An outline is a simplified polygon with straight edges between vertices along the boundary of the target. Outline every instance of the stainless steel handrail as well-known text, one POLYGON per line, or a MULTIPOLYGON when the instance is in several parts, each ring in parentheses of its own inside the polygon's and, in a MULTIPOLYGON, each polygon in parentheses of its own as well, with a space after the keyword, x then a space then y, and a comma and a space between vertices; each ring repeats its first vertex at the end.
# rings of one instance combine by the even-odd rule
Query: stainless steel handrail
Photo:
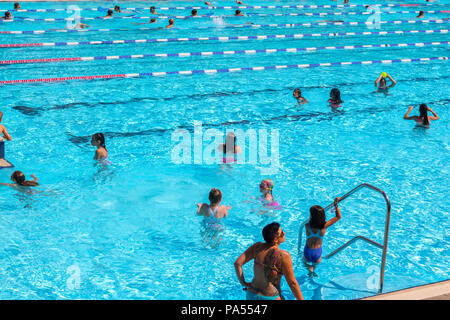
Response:
MULTIPOLYGON (((387 209, 386 211, 386 215, 385 232, 383 245, 380 244, 372 240, 362 236, 357 236, 353 238, 323 258, 328 259, 358 240, 362 240, 367 242, 382 249, 383 249, 382 258, 381 268, 380 273, 380 282, 379 293, 381 293, 383 289, 384 275, 386 258, 388 238, 390 217, 391 210, 391 206, 389 198, 386 193, 382 190, 376 187, 366 183, 364 183, 359 185, 347 193, 340 197, 339 203, 357 191, 364 187, 374 190, 382 194, 386 202, 387 209)), ((303 229, 305 226, 305 224, 310 220, 308 219, 301 224, 299 228, 298 253, 299 258, 301 254, 301 249, 303 229)), ((334 202, 324 208, 324 210, 327 210, 333 206, 334 202)))

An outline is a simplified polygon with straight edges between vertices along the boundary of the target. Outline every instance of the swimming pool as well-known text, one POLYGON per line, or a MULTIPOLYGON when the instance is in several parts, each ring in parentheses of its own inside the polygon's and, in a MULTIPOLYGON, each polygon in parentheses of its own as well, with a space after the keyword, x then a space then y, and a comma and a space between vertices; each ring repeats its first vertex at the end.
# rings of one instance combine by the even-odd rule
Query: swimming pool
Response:
MULTIPOLYGON (((449 278, 449 161, 449 60, 289 68, 187 75, 171 74, 160 77, 149 75, 106 79, 1 85, 3 121, 14 139, 6 144, 6 158, 27 175, 36 174, 42 184, 34 194, 23 194, 2 186, 0 196, 0 299, 245 299, 232 267, 235 260, 249 245, 262 240, 261 227, 273 221, 279 221, 287 237, 281 248, 291 252, 295 272, 305 299, 351 299, 376 294, 373 277, 380 263, 381 251, 359 242, 317 267, 318 278, 309 279, 297 256, 298 225, 307 218, 310 205, 326 205, 364 181, 383 189, 391 199, 392 210, 384 286, 385 292, 449 278), (262 175, 264 164, 238 164, 223 169, 218 164, 175 164, 171 157, 175 143, 171 138, 177 128, 194 132, 194 121, 201 121, 203 130, 264 130, 279 133, 279 165, 276 174, 262 175), (221 245, 214 249, 203 246, 200 233, 201 218, 195 215, 196 202, 206 202, 211 187, 222 189, 224 203, 232 206, 221 245), (274 196, 284 209, 262 214, 251 196, 259 196, 259 182, 267 177, 275 180, 274 196), (410 103, 416 108, 424 102, 441 117, 426 130, 402 119, 410 103), (97 131, 105 133, 111 166, 94 165, 90 136, 97 131), (398 82, 388 96, 374 93, 374 80, 385 70, 398 82), (331 88, 340 88, 344 108, 334 112, 326 105, 331 88), (297 86, 310 102, 300 108, 291 96, 297 86)), ((19 21, 0 23, 0 31, 51 30, 40 34, 0 34, 1 44, 14 44, 206 37, 219 37, 393 31, 448 30, 449 22, 382 24, 380 29, 369 29, 366 25, 254 26, 244 24, 287 24, 316 23, 320 20, 367 21, 368 15, 335 16, 270 16, 177 19, 172 30, 136 30, 153 26, 131 24, 147 21, 142 19, 86 20, 92 29, 127 29, 122 31, 54 32, 66 26, 66 21, 19 21)), ((429 44, 423 46, 328 49, 292 52, 217 54, 202 56, 178 56, 42 63, 17 63, 1 65, 0 81, 82 76, 109 75, 308 64, 442 57, 449 57, 448 44, 429 44)), ((0 60, 51 59, 55 58, 280 49, 435 42, 450 41, 448 33, 413 33, 305 36, 301 38, 181 41, 110 44, 81 44, 0 48, 0 60)), ((342 218, 325 236, 324 253, 330 252, 357 234, 382 242, 386 209, 382 197, 364 190, 341 204, 342 218)), ((243 13, 344 12, 364 12, 364 7, 334 8, 242 9, 243 13)), ((65 18, 71 15, 64 12, 13 12, 14 17, 43 18, 65 18)), ((448 1, 425 7, 389 7, 385 11, 448 10, 448 1)), ((381 21, 412 21, 417 14, 381 14, 381 21)), ((72 3, 22 3, 22 8, 64 8, 72 3)), ((155 7, 200 5, 189 1, 155 2, 155 7)), ((111 7, 111 2, 79 3, 79 8, 111 7)), ((148 2, 117 2, 123 7, 149 7, 148 2)), ((0 182, 7 182, 14 168, 0 170, 0 182)), ((104 17, 104 11, 82 11, 82 17, 104 17)), ((169 15, 189 15, 190 9, 163 11, 169 15)), ((427 19, 437 20, 448 17, 448 13, 429 13, 427 19)), ((244 267, 245 278, 252 279, 252 262, 244 267)), ((298 1, 270 1, 275 5, 299 5, 298 1)), ((303 5, 330 4, 330 1, 301 1, 303 5)), ((284 281, 283 293, 289 300, 294 298, 284 281)), ((12 3, 0 3, 0 9, 10 9, 12 3)), ((220 9, 213 14, 229 14, 230 10, 220 9)), ((157 27, 166 26, 167 20, 159 19, 157 27)), ((250 142, 237 141, 243 148, 250 142)), ((260 0, 251 5, 268 4, 260 0)))

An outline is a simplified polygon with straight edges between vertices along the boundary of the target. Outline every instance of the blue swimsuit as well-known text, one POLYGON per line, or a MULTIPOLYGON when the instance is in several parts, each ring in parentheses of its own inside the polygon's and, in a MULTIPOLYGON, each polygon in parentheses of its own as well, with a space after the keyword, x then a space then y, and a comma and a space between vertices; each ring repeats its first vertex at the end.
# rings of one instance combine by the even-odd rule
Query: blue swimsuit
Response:
MULTIPOLYGON (((306 244, 304 248, 304 256, 308 262, 313 263, 317 263, 317 261, 321 258, 322 252, 322 247, 321 247, 314 249, 309 248, 307 244, 306 244)), ((322 239, 323 236, 320 235, 320 231, 319 229, 317 233, 313 233, 312 230, 308 224, 310 235, 307 235, 307 240, 312 237, 314 237, 322 239)))

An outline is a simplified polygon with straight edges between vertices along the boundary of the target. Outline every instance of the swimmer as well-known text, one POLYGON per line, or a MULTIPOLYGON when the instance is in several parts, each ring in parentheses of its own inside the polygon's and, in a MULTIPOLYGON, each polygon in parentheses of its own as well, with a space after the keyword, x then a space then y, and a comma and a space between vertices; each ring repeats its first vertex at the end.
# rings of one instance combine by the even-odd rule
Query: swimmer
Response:
POLYGON ((420 11, 418 16, 415 18, 423 18, 424 16, 424 11, 420 11))
POLYGON ((10 178, 13 183, 0 183, 0 185, 4 185, 9 186, 16 188, 21 187, 30 187, 39 186, 38 179, 35 175, 31 174, 32 179, 34 180, 25 180, 25 175, 20 171, 14 171, 10 178))
POLYGON ((12 17, 10 12, 8 11, 6 11, 3 18, 2 16, 1 19, 6 20, 12 20, 12 17))
POLYGON ((192 17, 197 16, 197 10, 195 9, 194 8, 191 12, 191 16, 194 16, 192 17))
POLYGON ((222 219, 228 217, 228 211, 233 208, 231 206, 219 205, 222 200, 222 192, 218 189, 212 188, 209 193, 209 198, 210 204, 204 203, 197 203, 198 210, 196 214, 204 217, 202 224, 206 227, 211 228, 219 230, 223 228, 222 219))
POLYGON ((105 138, 103 134, 101 133, 97 133, 92 136, 91 143, 91 145, 97 147, 94 157, 94 160, 102 161, 107 161, 108 157, 108 152, 105 145, 105 138))
POLYGON ((11 135, 9 134, 5 126, 1 124, 3 116, 3 112, 1 110, 0 112, 0 136, 9 141, 13 140, 12 139, 11 135))
POLYGON ((260 191, 262 194, 262 200, 265 201, 265 205, 270 206, 279 206, 279 204, 275 200, 273 196, 273 190, 274 184, 273 180, 269 179, 264 179, 260 184, 260 191))
POLYGON ((151 7, 150 8, 150 12, 153 14, 157 14, 155 10, 155 7, 153 6, 151 7))
POLYGON ((206 5, 211 6, 213 5, 209 2, 205 2, 206 5))
POLYGON ((174 19, 169 19, 169 24, 165 27, 168 28, 172 28, 174 24, 174 19))
POLYGON ((344 4, 348 4, 349 2, 349 0, 344 0, 344 4))
POLYGON ((232 132, 231 132, 227 134, 226 139, 226 143, 224 144, 220 144, 218 147, 219 152, 223 152, 222 163, 232 163, 237 161, 236 155, 242 153, 241 147, 236 144, 237 139, 234 133, 232 132))
POLYGON ((388 93, 388 90, 396 85, 396 81, 388 74, 386 72, 382 72, 379 76, 375 81, 375 86, 377 87, 377 91, 375 92, 382 92, 386 94, 388 93), (392 83, 388 86, 387 87, 386 78, 389 78, 391 82, 392 83))
POLYGON ((281 289, 280 284, 283 274, 292 292, 297 300, 304 300, 302 293, 294 274, 292 260, 291 256, 288 251, 282 250, 278 246, 285 241, 285 233, 281 228, 279 223, 274 222, 263 227, 262 234, 265 242, 258 242, 254 244, 238 257, 234 264, 236 274, 240 284, 245 288, 247 300, 285 300, 281 293, 281 289), (246 282, 243 273, 243 265, 254 259, 254 264, 253 269, 254 277, 251 282, 246 282))
POLYGON ((114 11, 120 13, 121 13, 121 11, 120 6, 116 5, 114 8, 114 11))
POLYGON ((293 93, 294 98, 296 98, 299 105, 308 103, 308 99, 307 101, 303 96, 302 98, 301 89, 297 88, 296 88, 293 93))
POLYGON ((103 18, 108 19, 113 17, 113 10, 109 9, 107 12, 107 15, 103 18))
POLYGON ((336 212, 336 216, 326 222, 326 217, 324 209, 320 205, 315 205, 310 208, 310 221, 305 225, 306 239, 306 243, 304 249, 303 263, 309 272, 309 276, 317 276, 314 272, 315 267, 321 262, 322 250, 322 240, 328 228, 341 219, 341 213, 338 204, 341 198, 336 198, 334 201, 334 207, 336 212))
POLYGON ((78 23, 75 27, 75 29, 82 29, 90 27, 90 26, 86 24, 79 22, 81 23, 78 23))
POLYGON ((408 110, 404 117, 405 120, 413 120, 415 121, 417 125, 427 127, 430 125, 430 120, 439 120, 439 118, 437 114, 430 108, 428 108, 426 104, 422 103, 419 107, 419 111, 420 115, 418 116, 409 116, 409 113, 413 110, 413 106, 411 105, 410 105, 408 110), (432 116, 428 116, 428 111, 429 111, 434 115, 432 116))
POLYGON ((241 10, 236 10, 235 12, 235 16, 243 16, 245 15, 241 13, 241 10))
POLYGON ((330 98, 328 101, 330 105, 332 108, 336 108, 341 107, 341 103, 343 103, 343 102, 340 97, 340 93, 339 89, 335 88, 333 88, 330 93, 330 98))
POLYGON ((20 4, 17 2, 15 3, 14 4, 14 10, 20 10, 21 8, 20 4))
POLYGON ((243 4, 240 0, 236 0, 236 3, 239 4, 243 4))
MULTIPOLYGON (((155 18, 151 18, 149 22, 147 22, 151 24, 152 23, 156 23, 157 21, 155 18)), ((133 23, 131 24, 138 25, 143 25, 147 23, 145 22, 143 23, 133 23)))

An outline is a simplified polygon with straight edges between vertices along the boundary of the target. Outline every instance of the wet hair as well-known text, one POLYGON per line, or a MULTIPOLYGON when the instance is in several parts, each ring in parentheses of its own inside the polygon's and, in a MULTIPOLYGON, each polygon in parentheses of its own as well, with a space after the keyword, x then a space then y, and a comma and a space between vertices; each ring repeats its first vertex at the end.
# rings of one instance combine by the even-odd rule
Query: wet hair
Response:
POLYGON ((155 18, 151 18, 150 22, 156 22, 156 19, 155 18))
POLYGON ((107 15, 110 16, 114 15, 113 14, 113 10, 111 9, 110 9, 107 11, 107 15))
POLYGON ((269 193, 272 195, 273 188, 274 184, 273 180, 269 179, 266 179, 262 181, 260 185, 269 190, 269 193))
POLYGON ((92 139, 99 142, 101 147, 103 147, 106 151, 105 139, 104 135, 101 133, 97 133, 92 136, 92 139))
POLYGON ((116 5, 114 8, 114 10, 118 11, 119 13, 120 11, 120 6, 116 5))
POLYGON ((236 15, 241 13, 241 10, 236 10, 235 13, 236 15))
POLYGON ((233 132, 229 132, 226 137, 226 141, 224 145, 223 146, 223 152, 224 154, 227 153, 227 144, 230 148, 231 143, 233 143, 233 153, 235 153, 237 139, 234 133, 233 132))
POLYGON ((191 12, 192 15, 197 14, 197 10, 195 9, 194 8, 191 12))
POLYGON ((298 97, 301 97, 301 89, 297 88, 295 89, 294 90, 293 94, 296 98, 297 97, 296 93, 298 93, 298 97))
POLYGON ((386 83, 387 83, 385 78, 382 77, 379 82, 380 85, 383 80, 384 83, 386 87, 386 83))
POLYGON ((324 209, 320 206, 319 205, 315 205, 310 208, 310 220, 309 222, 310 228, 319 229, 319 230, 324 228, 325 224, 325 219, 326 217, 324 209))
POLYGON ((6 18, 10 18, 11 17, 11 13, 8 11, 6 11, 4 16, 5 20, 6 18))
POLYGON ((424 15, 424 11, 419 11, 419 16, 422 15, 424 15))
POLYGON ((209 194, 209 202, 210 200, 211 204, 215 204, 219 203, 222 199, 222 193, 219 189, 213 188, 212 188, 209 194))
POLYGON ((274 239, 278 236, 278 231, 280 228, 280 224, 276 222, 273 222, 263 228, 262 233, 264 239, 266 243, 273 243, 274 239))
POLYGON ((419 107, 420 116, 422 119, 422 123, 425 125, 429 125, 428 114, 428 108, 426 104, 422 103, 419 107))
POLYGON ((169 19, 169 24, 174 24, 174 19, 169 19))
POLYGON ((155 11, 155 7, 153 6, 151 7, 150 8, 150 12, 151 12, 155 11))
POLYGON ((14 9, 18 9, 20 6, 21 5, 17 2, 15 3, 14 4, 14 9))
POLYGON ((340 93, 339 89, 335 88, 333 88, 330 93, 330 95, 334 103, 339 104, 343 102, 340 97, 340 93))
POLYGON ((18 184, 22 186, 36 186, 40 185, 36 182, 34 181, 29 181, 25 180, 25 175, 20 171, 16 171, 11 175, 11 179, 18 184))

